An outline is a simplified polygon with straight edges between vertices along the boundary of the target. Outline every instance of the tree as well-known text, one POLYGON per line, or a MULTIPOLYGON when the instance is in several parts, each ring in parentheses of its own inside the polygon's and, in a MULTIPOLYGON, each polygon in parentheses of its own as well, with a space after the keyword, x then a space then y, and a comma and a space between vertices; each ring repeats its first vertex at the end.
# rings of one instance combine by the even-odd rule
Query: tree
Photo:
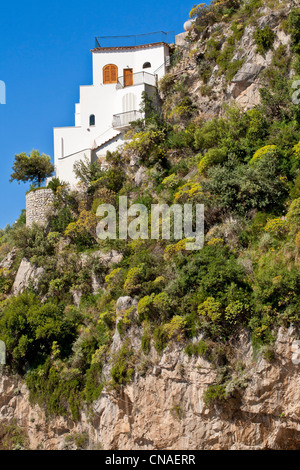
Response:
POLYGON ((73 170, 77 178, 88 187, 90 186, 91 182, 98 180, 102 174, 101 166, 98 160, 91 163, 86 155, 85 155, 83 160, 76 161, 73 166, 73 170))
POLYGON ((51 162, 50 156, 44 154, 40 154, 38 150, 32 150, 30 154, 22 153, 18 155, 15 155, 15 161, 13 167, 13 172, 11 175, 10 183, 14 180, 26 182, 28 181, 39 184, 38 185, 39 188, 42 182, 48 177, 51 176, 54 170, 54 166, 51 162))

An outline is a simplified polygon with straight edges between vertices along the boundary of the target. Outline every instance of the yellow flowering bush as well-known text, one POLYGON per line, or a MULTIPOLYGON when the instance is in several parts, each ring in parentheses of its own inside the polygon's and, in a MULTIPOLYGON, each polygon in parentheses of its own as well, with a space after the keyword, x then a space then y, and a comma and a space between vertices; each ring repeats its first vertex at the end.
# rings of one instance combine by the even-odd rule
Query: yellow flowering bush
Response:
POLYGON ((164 319, 168 318, 171 311, 171 300, 169 296, 166 292, 162 292, 157 295, 153 293, 142 298, 138 303, 137 310, 141 320, 146 320, 155 321, 159 319, 164 319))
POLYGON ((286 216, 286 219, 289 226, 290 230, 294 230, 293 231, 298 229, 300 225, 300 198, 297 198, 292 202, 286 216))
POLYGON ((97 219, 96 215, 92 212, 84 209, 81 212, 76 222, 71 222, 67 227, 65 231, 65 236, 74 237, 81 234, 85 234, 87 232, 93 236, 97 235, 96 234, 97 219))
POLYGON ((186 324, 186 321, 181 316, 177 315, 172 318, 170 322, 166 323, 163 327, 165 335, 168 340, 174 339, 177 341, 181 341, 184 337, 184 332, 186 324))
MULTIPOLYGON (((156 147, 164 141, 165 135, 164 131, 156 129, 149 129, 151 130, 135 133, 131 138, 132 140, 125 145, 125 150, 132 150, 136 151, 140 158, 147 158, 150 152, 156 147)), ((165 150, 161 147, 157 149, 162 152, 165 150)))
POLYGON ((163 182, 162 180, 162 185, 169 189, 175 189, 179 182, 179 177, 174 173, 164 178, 163 182))
POLYGON ((204 3, 202 3, 193 7, 190 12, 189 15, 190 18, 195 18, 201 11, 202 10, 208 6, 204 3))
POLYGON ((212 246, 222 245, 224 244, 224 240, 221 238, 214 238, 210 239, 207 243, 207 245, 212 246))
POLYGON ((113 270, 105 277, 105 281, 108 285, 108 287, 110 287, 114 284, 115 284, 117 278, 119 278, 118 274, 119 275, 121 271, 121 268, 117 268, 113 270))
POLYGON ((167 279, 163 276, 158 276, 153 282, 154 285, 156 286, 160 286, 165 284, 166 280, 167 279))
POLYGON ((279 218, 273 218, 275 219, 270 219, 267 223, 264 228, 265 231, 271 234, 276 236, 280 236, 284 234, 287 230, 287 224, 285 219, 279 218))
POLYGON ((221 306, 220 302, 216 301, 213 297, 208 297, 203 303, 198 306, 198 314, 204 316, 208 318, 212 321, 216 321, 217 320, 221 317, 222 313, 221 306))
POLYGON ((276 158, 278 153, 278 150, 276 145, 268 145, 266 146, 265 146, 256 151, 249 163, 251 164, 251 165, 256 163, 259 161, 263 158, 267 157, 271 157, 276 158))
POLYGON ((200 183, 196 182, 189 182, 178 188, 178 190, 175 195, 174 198, 175 203, 185 203, 190 201, 191 202, 197 199, 197 197, 201 195, 202 193, 202 189, 200 183))
POLYGON ((181 240, 175 244, 167 245, 164 252, 164 257, 165 259, 169 259, 172 258, 173 255, 186 250, 186 243, 191 242, 194 240, 190 238, 186 238, 181 240))
POLYGON ((141 286, 141 281, 142 281, 145 269, 145 265, 141 263, 141 265, 129 269, 124 285, 124 289, 126 293, 131 294, 137 291, 141 286))
POLYGON ((226 152, 222 149, 212 148, 207 151, 200 161, 198 168, 200 174, 203 174, 212 166, 222 162, 226 156, 226 152))

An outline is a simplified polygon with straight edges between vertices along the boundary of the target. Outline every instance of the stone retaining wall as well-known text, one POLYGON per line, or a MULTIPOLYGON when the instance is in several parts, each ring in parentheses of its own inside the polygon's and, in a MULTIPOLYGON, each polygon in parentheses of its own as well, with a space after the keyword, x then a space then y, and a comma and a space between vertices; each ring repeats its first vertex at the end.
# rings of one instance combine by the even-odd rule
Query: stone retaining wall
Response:
POLYGON ((34 222, 41 225, 45 225, 47 221, 47 216, 51 210, 54 200, 54 195, 52 190, 44 188, 34 191, 28 192, 26 195, 26 226, 31 227, 34 222))

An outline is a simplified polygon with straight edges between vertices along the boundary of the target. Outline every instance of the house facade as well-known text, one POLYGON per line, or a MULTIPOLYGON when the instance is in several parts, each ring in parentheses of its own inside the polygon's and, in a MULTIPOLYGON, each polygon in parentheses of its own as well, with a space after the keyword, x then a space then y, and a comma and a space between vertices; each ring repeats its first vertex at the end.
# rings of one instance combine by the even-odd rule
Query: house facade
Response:
POLYGON ((96 47, 92 50, 93 68, 93 85, 80 87, 80 102, 75 105, 75 127, 54 128, 54 154, 55 176, 74 187, 77 182, 72 168, 77 161, 87 158, 92 162, 99 158, 104 168, 106 152, 116 150, 123 141, 124 135, 130 126, 129 123, 142 117, 140 107, 143 92, 147 92, 150 96, 156 94, 157 83, 165 74, 169 59, 169 47, 167 39, 168 33, 160 33, 159 40, 155 42, 146 43, 146 34, 142 44, 137 44, 137 37, 133 36, 135 44, 131 45, 109 46, 103 47, 96 37, 96 47))

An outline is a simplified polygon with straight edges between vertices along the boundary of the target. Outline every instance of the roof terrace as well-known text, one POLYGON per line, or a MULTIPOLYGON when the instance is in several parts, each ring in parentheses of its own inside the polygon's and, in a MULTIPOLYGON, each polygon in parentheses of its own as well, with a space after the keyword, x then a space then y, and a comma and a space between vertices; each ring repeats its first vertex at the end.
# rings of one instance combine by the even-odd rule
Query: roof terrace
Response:
POLYGON ((157 32, 149 33, 137 35, 117 36, 111 36, 95 37, 95 50, 99 49, 114 48, 127 48, 147 46, 147 45, 163 43, 167 44, 171 44, 175 42, 175 35, 174 31, 167 32, 159 31, 157 32))

